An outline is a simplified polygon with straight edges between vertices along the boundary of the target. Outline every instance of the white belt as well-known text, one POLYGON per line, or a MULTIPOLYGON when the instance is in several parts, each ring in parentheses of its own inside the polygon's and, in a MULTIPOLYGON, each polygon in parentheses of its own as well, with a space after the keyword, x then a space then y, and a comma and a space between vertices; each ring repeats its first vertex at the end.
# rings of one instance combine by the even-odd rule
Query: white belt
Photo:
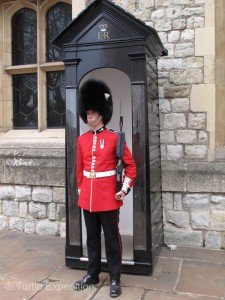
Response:
POLYGON ((116 174, 116 170, 112 170, 103 172, 89 172, 84 170, 83 173, 84 176, 88 178, 96 178, 107 177, 112 176, 116 174))

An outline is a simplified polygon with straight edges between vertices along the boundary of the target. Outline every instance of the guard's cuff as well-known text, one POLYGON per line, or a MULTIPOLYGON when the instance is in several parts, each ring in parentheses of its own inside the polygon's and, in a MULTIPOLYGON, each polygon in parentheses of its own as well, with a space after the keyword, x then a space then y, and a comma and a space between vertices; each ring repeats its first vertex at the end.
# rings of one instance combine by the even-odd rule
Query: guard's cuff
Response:
POLYGON ((78 195, 80 195, 81 190, 82 189, 78 188, 78 195))
POLYGON ((124 182, 123 180, 123 184, 121 190, 123 192, 127 195, 130 191, 131 189, 130 184, 132 181, 132 179, 128 177, 125 177, 124 182))

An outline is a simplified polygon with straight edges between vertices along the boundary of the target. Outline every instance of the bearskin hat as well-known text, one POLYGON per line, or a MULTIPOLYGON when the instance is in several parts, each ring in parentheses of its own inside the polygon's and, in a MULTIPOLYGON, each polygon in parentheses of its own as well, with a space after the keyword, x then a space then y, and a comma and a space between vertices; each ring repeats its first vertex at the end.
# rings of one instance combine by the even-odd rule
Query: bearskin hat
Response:
POLYGON ((83 84, 79 90, 78 106, 79 114, 82 119, 85 123, 87 123, 87 119, 86 112, 89 110, 93 110, 97 112, 102 116, 103 120, 103 124, 105 125, 109 123, 111 119, 113 111, 113 105, 111 92, 109 88, 105 82, 98 80, 92 79, 90 79, 83 83, 83 84))

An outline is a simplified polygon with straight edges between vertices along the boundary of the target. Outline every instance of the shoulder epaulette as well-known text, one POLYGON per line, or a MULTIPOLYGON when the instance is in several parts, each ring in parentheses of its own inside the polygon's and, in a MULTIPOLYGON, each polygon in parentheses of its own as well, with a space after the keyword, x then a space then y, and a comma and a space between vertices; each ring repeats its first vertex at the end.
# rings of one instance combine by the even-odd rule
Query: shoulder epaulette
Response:
POLYGON ((115 130, 110 128, 106 128, 108 131, 116 134, 119 133, 115 130))

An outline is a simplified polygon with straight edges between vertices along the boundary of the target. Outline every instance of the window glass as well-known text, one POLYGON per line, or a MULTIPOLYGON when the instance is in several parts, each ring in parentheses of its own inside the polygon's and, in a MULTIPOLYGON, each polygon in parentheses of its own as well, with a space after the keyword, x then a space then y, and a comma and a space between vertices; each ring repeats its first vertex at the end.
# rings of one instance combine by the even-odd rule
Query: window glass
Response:
POLYGON ((37 61, 37 21, 36 12, 30 9, 24 8, 19 11, 13 16, 12 21, 12 65, 20 65, 36 63, 37 61))
POLYGON ((46 54, 48 63, 49 62, 54 61, 58 61, 62 59, 62 52, 51 44, 52 39, 62 31, 70 22, 72 18, 72 9, 71 5, 64 3, 59 3, 54 6, 48 11, 47 16, 47 35, 46 33, 47 39, 47 52, 46 54))
POLYGON ((38 123, 37 112, 37 74, 21 74, 19 75, 13 75, 13 125, 14 129, 21 128, 19 129, 26 128, 37 128, 38 123))
POLYGON ((65 72, 63 71, 60 71, 56 72, 48 72, 47 75, 47 127, 50 128, 56 128, 65 127, 65 86, 64 82, 65 76, 65 72))

